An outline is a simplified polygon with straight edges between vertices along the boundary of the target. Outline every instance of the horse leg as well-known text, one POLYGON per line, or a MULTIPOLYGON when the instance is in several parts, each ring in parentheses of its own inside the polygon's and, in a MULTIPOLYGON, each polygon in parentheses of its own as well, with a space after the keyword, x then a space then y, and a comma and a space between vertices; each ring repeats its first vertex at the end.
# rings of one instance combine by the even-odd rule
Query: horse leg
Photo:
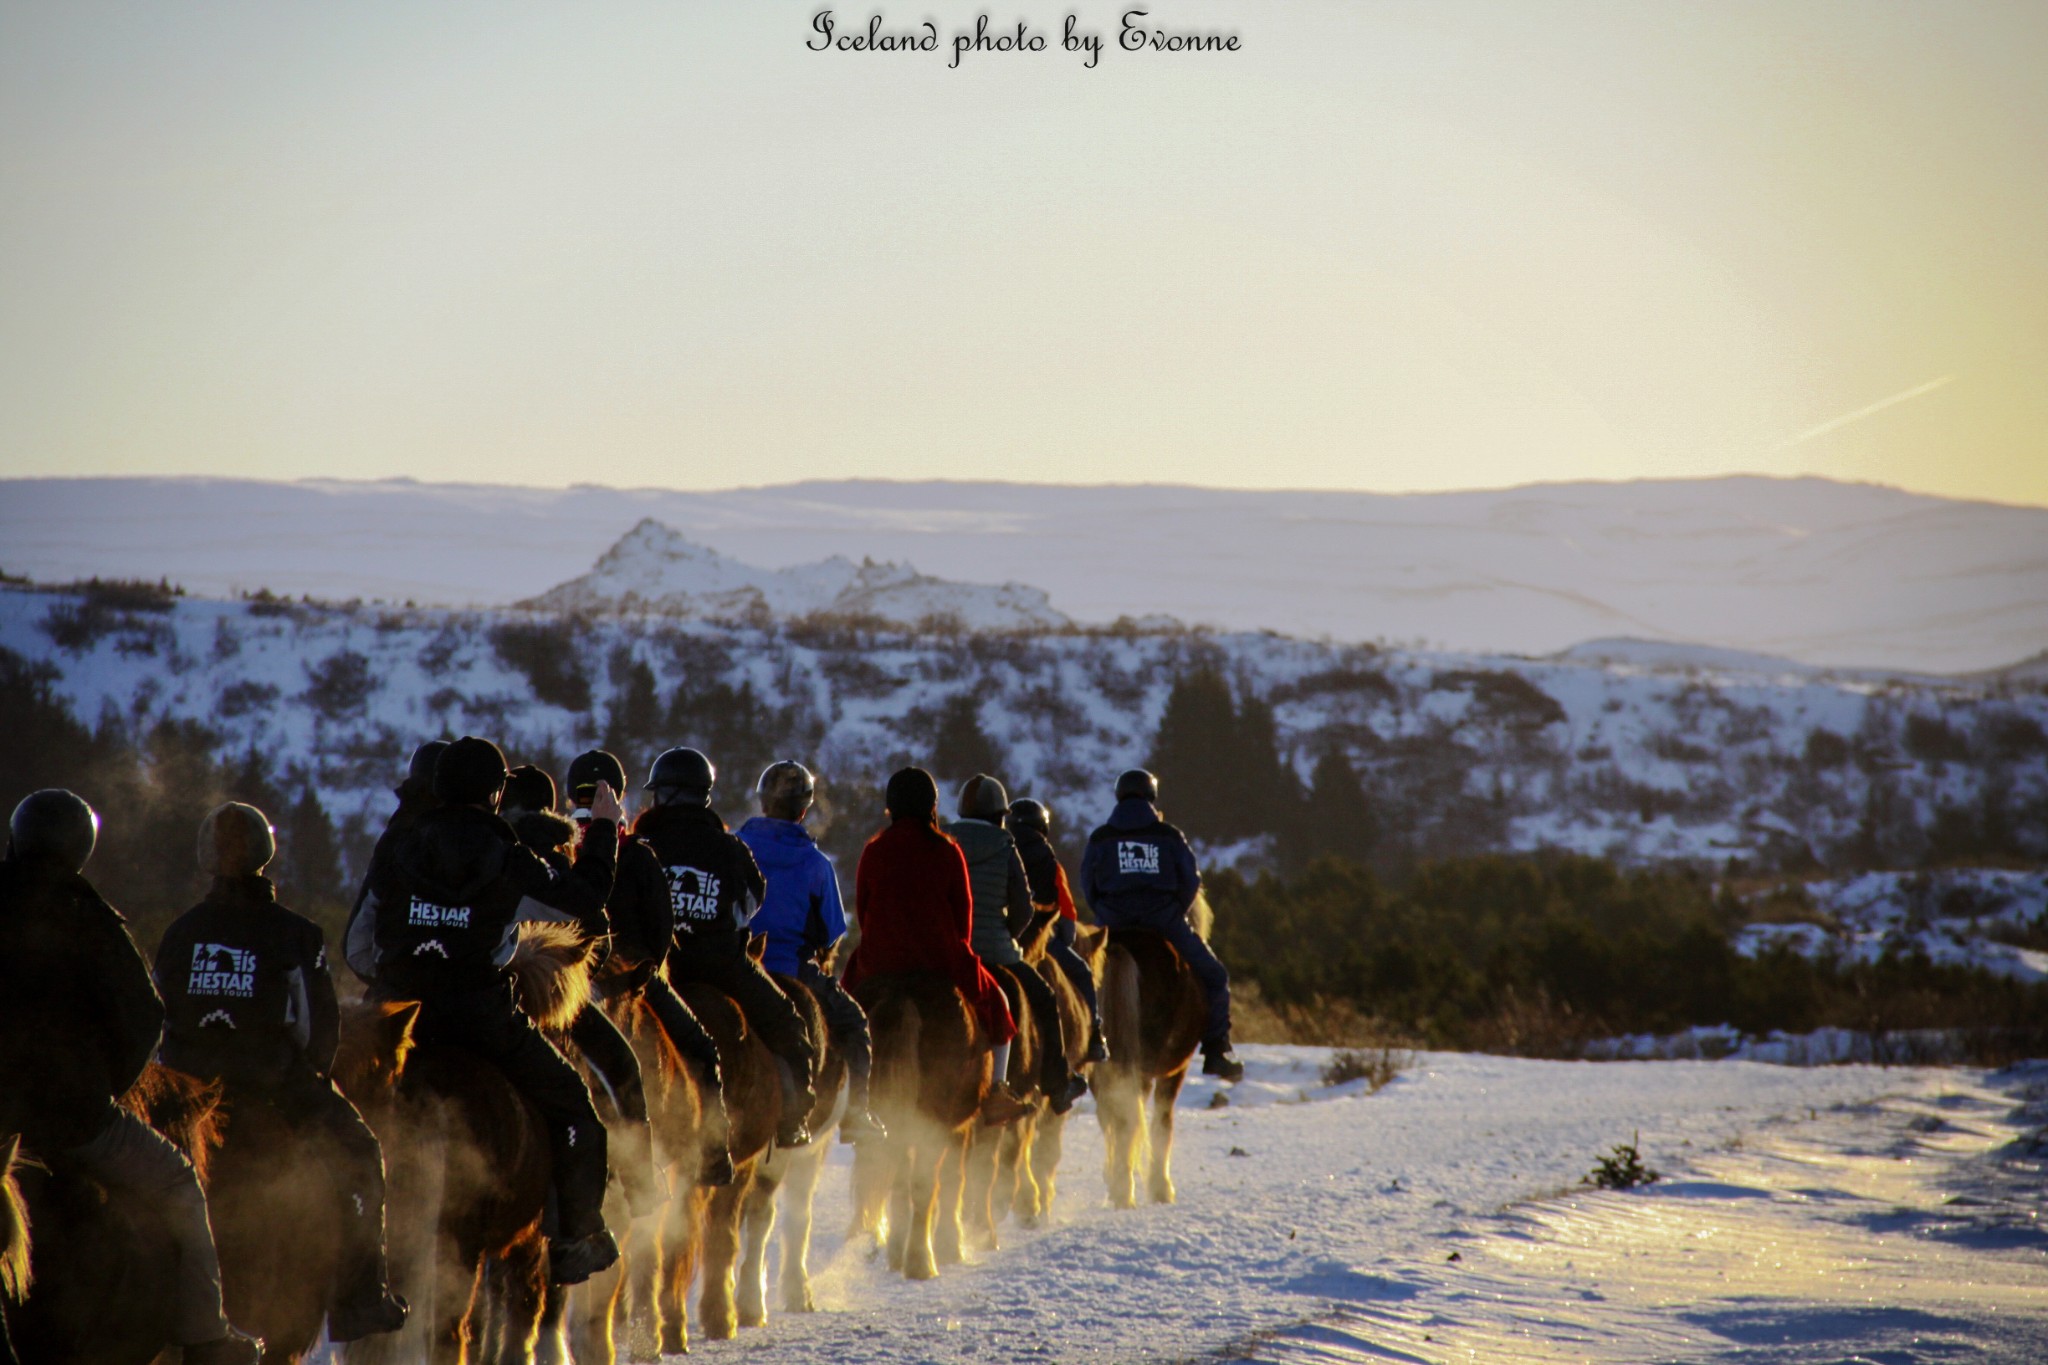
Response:
POLYGON ((1042 1210, 1033 1154, 1040 1139, 1040 1127, 1059 1118, 1048 1107, 1042 1113, 1028 1116, 1011 1127, 1000 1149, 996 1194, 996 1216, 1014 1215, 1023 1226, 1035 1226, 1042 1210))
POLYGON ((663 1227, 660 1266, 653 1267, 654 1323, 660 1355, 682 1354, 688 1352, 688 1291, 702 1258, 702 1228, 707 1198, 701 1190, 672 1200, 663 1227))
POLYGON ((773 1229, 780 1178, 765 1168, 784 1160, 779 1151, 772 1162, 766 1163, 751 1185, 740 1215, 740 1256, 737 1279, 737 1312, 740 1325, 750 1327, 766 1326, 766 1296, 768 1244, 773 1229))
POLYGON ((737 1335, 738 1325, 734 1295, 741 1212, 752 1180, 752 1172, 742 1172, 732 1184, 714 1190, 706 1206, 702 1242, 702 1269, 698 1317, 701 1333, 713 1340, 730 1339, 737 1335))
POLYGON ((1063 1154, 1064 1131, 1068 1116, 1049 1111, 1036 1122, 1027 1161, 1021 1165, 1015 1212, 1025 1226, 1037 1226, 1051 1217, 1054 1202, 1056 1170, 1063 1154))
POLYGON ((1105 1177, 1110 1203, 1116 1209, 1130 1209, 1136 1207, 1135 1172, 1135 1149, 1138 1135, 1140 1101, 1136 1079, 1121 1068, 1107 1075, 1098 1067, 1097 1114, 1105 1139, 1105 1177))
POLYGON ((490 1313, 492 1334, 495 1338, 494 1358, 502 1365, 527 1365, 535 1360, 547 1286, 545 1242, 535 1239, 521 1245, 496 1264, 495 1289, 490 1313))
MULTIPOLYGON (((632 1227, 626 1242, 616 1290, 606 1326, 616 1349, 616 1327, 624 1325, 627 1359, 638 1362, 657 1360, 660 1351, 659 1332, 663 1226, 681 1200, 670 1200, 658 1217, 640 1220, 632 1227)), ((581 1355, 581 1338, 571 1345, 581 1355)))
POLYGON ((925 1248, 925 1257, 929 1259, 931 1210, 926 1204, 935 1199, 936 1175, 932 1176, 934 1193, 927 1198, 921 1192, 919 1173, 926 1147, 913 1144, 907 1140, 893 1141, 894 1155, 889 1167, 886 1251, 889 1268, 905 1274, 913 1241, 925 1248))
POLYGON ((1150 1166, 1148 1176, 1148 1192, 1152 1202, 1168 1204, 1175 1202, 1176 1192, 1170 1173, 1175 1101, 1187 1075, 1184 1068, 1159 1079, 1153 1089, 1151 1100, 1151 1115, 1150 1166))
MULTIPOLYGON (((930 1280, 938 1275, 938 1264, 934 1241, 941 1197, 942 1165, 946 1147, 927 1141, 911 1150, 903 1195, 899 1202, 904 1205, 902 1254, 899 1266, 906 1277, 915 1280, 930 1280)), ((891 1230, 892 1265, 896 1264, 895 1248, 896 1236, 891 1230)), ((954 1227, 957 1233, 957 1204, 954 1227)))
POLYGON ((826 1143, 820 1140, 795 1155, 783 1187, 783 1198, 787 1222, 782 1244, 781 1275, 782 1294, 785 1312, 813 1312, 815 1308, 808 1272, 808 1256, 813 1230, 814 1198, 826 1160, 826 1143))
POLYGON ((951 1138, 938 1148, 936 1221, 933 1248, 940 1264, 963 1264, 965 1236, 963 1209, 970 1130, 951 1138))
POLYGON ((639 1255, 637 1248, 622 1258, 622 1263, 595 1276, 572 1291, 549 1285, 542 1318, 537 1365, 615 1365, 617 1354, 614 1324, 634 1263, 626 1257, 639 1255))
MULTIPOLYGON (((969 1139, 964 1154, 961 1203, 965 1233, 964 1242, 979 1250, 993 1251, 1000 1249, 993 1208, 999 1161, 999 1150, 1005 1138, 1004 1130, 977 1125, 969 1139)), ((948 1257, 943 1246, 940 1254, 947 1263, 955 1263, 960 1257, 948 1257)))

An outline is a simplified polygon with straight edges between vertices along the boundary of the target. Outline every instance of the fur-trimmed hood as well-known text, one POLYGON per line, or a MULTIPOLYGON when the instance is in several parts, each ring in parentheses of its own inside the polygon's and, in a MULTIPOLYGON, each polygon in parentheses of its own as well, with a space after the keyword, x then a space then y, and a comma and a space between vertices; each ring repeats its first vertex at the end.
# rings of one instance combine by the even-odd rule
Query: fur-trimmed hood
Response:
POLYGON ((579 836, 579 828, 573 820, 551 811, 522 811, 514 814, 510 820, 515 833, 524 845, 543 855, 554 852, 566 852, 579 836))

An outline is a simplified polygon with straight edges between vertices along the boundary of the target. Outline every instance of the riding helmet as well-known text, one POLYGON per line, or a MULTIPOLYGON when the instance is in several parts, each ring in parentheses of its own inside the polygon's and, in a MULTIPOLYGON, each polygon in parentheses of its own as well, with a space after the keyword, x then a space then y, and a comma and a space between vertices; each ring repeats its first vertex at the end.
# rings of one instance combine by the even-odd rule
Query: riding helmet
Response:
POLYGON ((707 805, 716 776, 715 767, 706 756, 697 750, 685 747, 668 749, 656 759, 650 771, 646 789, 655 792, 658 800, 668 803, 686 800, 707 805))
POLYGON ((553 811, 556 803, 556 790, 553 778, 544 770, 532 764, 522 764, 509 771, 500 805, 503 810, 516 810, 536 813, 553 811))
POLYGON ((411 754, 406 783, 424 789, 431 788, 436 767, 441 756, 449 748, 449 740, 434 740, 420 744, 411 754))
POLYGON ((888 781, 885 792, 886 811, 894 818, 932 819, 936 811, 938 792, 935 780, 923 769, 911 767, 897 771, 888 781))
POLYGON ((436 764, 433 782, 434 796, 451 805, 492 804, 504 787, 508 774, 502 751, 490 740, 466 735, 449 745, 436 764))
POLYGON ((623 795, 627 789, 627 776, 623 763, 610 752, 600 749, 583 752, 572 761, 567 771, 567 787, 571 800, 580 806, 588 806, 600 782, 610 785, 616 794, 623 795))
POLYGON ((984 774, 975 774, 964 783, 958 795, 957 810, 961 818, 1000 822, 1007 812, 1009 804, 1008 795, 999 780, 984 774))
POLYGON ((276 856, 275 834, 266 815, 254 806, 239 802, 228 802, 217 807, 205 817, 198 830, 197 857, 200 870, 208 875, 230 877, 251 876, 261 872, 276 856))
POLYGON ((66 789, 43 789, 26 796, 13 810, 9 826, 11 855, 15 860, 49 862, 74 873, 82 870, 94 848, 100 821, 87 801, 66 789))
POLYGON ((764 769, 757 784, 757 793, 764 811, 793 809, 799 812, 808 808, 815 796, 815 781, 813 775, 800 763, 793 760, 779 760, 764 769))
POLYGON ((1144 769, 1132 769, 1122 773, 1116 781, 1115 794, 1118 801, 1137 799, 1155 803, 1158 799, 1158 782, 1154 775, 1144 769))
POLYGON ((1008 813, 1008 824, 1011 829, 1023 828, 1035 830, 1049 836, 1052 814, 1048 805, 1038 800, 1029 798, 1021 798, 1010 805, 1008 813))

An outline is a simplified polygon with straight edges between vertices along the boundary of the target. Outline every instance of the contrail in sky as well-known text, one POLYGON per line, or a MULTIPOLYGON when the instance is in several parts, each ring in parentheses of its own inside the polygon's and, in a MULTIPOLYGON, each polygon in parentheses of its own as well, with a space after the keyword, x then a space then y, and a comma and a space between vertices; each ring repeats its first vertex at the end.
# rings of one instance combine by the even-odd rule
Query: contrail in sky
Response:
POLYGON ((1784 450, 1832 432, 1883 410, 1933 392, 1953 382, 1955 375, 1945 375, 1880 400, 1805 430, 1778 445, 1773 449, 1784 450))

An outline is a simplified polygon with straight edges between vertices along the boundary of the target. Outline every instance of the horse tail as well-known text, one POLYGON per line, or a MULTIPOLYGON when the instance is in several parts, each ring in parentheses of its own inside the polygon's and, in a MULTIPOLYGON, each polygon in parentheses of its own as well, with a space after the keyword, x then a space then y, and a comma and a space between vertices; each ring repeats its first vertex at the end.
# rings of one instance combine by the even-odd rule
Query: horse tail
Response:
POLYGON ((519 925, 517 945, 510 963, 522 1009, 544 1029, 565 1030, 592 998, 588 942, 575 926, 562 923, 529 921, 519 925))
POLYGON ((1137 1065, 1142 1051, 1142 1024, 1141 973, 1138 963, 1128 948, 1111 945, 1104 956, 1099 1002, 1104 1037, 1113 1059, 1137 1065))
POLYGON ((19 1155, 20 1139, 15 1135, 0 1146, 0 1297, 11 1298, 18 1302, 25 1299, 32 1280, 28 1216, 25 1204, 14 1177, 14 1170, 23 1160, 19 1155))
POLYGON ((1204 891, 1198 890, 1195 899, 1188 912, 1188 920, 1198 936, 1206 943, 1210 938, 1214 923, 1214 913, 1204 891))

